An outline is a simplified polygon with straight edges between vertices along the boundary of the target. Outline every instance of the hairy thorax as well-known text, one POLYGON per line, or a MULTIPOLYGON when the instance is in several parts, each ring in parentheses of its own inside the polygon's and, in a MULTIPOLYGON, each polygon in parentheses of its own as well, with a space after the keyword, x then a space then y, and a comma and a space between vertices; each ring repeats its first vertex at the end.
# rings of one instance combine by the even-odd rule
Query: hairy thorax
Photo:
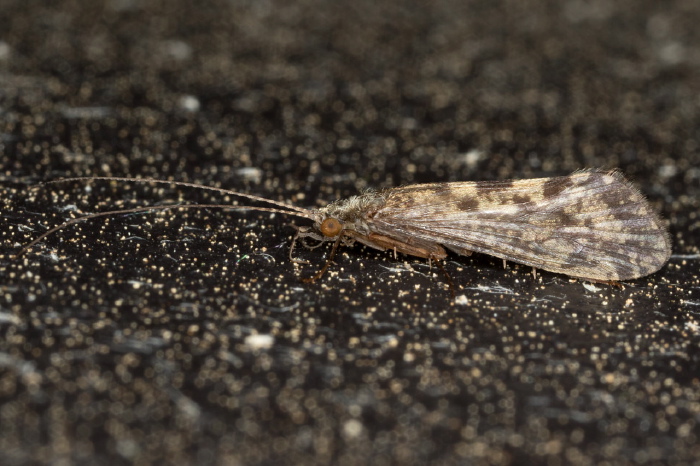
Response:
POLYGON ((361 194, 345 199, 341 199, 334 202, 323 208, 314 211, 314 218, 317 229, 322 224, 325 219, 332 218, 338 219, 343 225, 343 229, 347 229, 354 230, 362 234, 369 234, 370 228, 368 221, 370 221, 376 212, 384 206, 386 202, 386 196, 382 191, 368 190, 361 194))

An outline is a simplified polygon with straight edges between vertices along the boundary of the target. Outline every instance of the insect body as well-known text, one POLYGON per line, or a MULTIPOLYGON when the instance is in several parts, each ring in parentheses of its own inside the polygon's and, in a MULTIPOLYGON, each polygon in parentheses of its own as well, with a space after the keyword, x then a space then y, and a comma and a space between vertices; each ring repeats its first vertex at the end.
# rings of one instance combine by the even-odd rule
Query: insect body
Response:
POLYGON ((319 231, 328 240, 345 237, 378 249, 389 249, 418 257, 440 260, 446 257, 445 248, 462 255, 478 252, 549 271, 584 279, 610 281, 634 279, 653 273, 665 264, 671 253, 670 239, 666 228, 642 194, 618 172, 582 171, 563 177, 508 181, 438 183, 407 186, 371 192, 336 202, 313 213, 316 232, 302 231, 299 236, 308 235, 320 240, 319 231))
MULTIPOLYGON (((159 206, 96 213, 70 220, 45 232, 22 249, 18 256, 49 235, 71 224, 97 217, 121 213, 157 210, 212 207, 273 212, 310 219, 315 223, 310 227, 300 227, 290 249, 290 258, 297 239, 335 242, 329 260, 314 279, 320 277, 327 269, 339 245, 358 242, 380 250, 388 250, 437 261, 447 258, 447 249, 463 256, 479 252, 533 267, 578 278, 599 281, 629 280, 650 274, 661 268, 671 255, 671 246, 668 231, 643 195, 617 171, 579 171, 565 177, 487 182, 463 182, 422 184, 372 191, 334 202, 323 208, 311 210, 243 193, 177 182, 120 178, 97 178, 118 181, 140 181, 198 187, 276 205, 271 207, 188 204, 159 206)), ((75 178, 58 181, 92 180, 96 178, 75 178)))

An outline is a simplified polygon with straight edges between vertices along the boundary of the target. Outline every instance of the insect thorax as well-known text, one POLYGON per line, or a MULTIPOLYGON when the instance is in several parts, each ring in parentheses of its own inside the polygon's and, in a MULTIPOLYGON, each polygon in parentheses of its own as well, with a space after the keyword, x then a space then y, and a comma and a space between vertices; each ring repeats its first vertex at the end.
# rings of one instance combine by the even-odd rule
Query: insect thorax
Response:
POLYGON ((352 229, 364 234, 370 233, 367 223, 373 217, 374 213, 384 205, 386 201, 385 196, 380 192, 372 190, 368 190, 359 195, 344 199, 338 200, 320 209, 315 212, 315 222, 317 228, 326 218, 335 218, 342 222, 344 229, 352 229))

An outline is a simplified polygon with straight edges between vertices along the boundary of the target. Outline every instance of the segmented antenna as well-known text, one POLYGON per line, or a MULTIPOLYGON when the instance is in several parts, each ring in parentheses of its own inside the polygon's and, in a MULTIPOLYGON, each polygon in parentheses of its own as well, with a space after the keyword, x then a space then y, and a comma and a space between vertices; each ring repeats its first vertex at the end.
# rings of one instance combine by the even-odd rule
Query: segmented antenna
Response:
POLYGON ((213 208, 229 210, 241 210, 276 213, 309 219, 313 219, 312 210, 306 209, 282 202, 271 200, 255 195, 193 183, 174 181, 121 177, 73 177, 45 182, 31 188, 36 189, 46 185, 71 182, 100 181, 113 181, 155 184, 164 184, 202 189, 227 195, 236 196, 281 207, 288 210, 277 208, 242 205, 216 204, 178 204, 154 206, 148 206, 92 213, 71 219, 51 228, 40 235, 23 247, 13 256, 16 260, 34 246, 49 236, 71 225, 97 218, 118 215, 182 209, 198 209, 213 208))

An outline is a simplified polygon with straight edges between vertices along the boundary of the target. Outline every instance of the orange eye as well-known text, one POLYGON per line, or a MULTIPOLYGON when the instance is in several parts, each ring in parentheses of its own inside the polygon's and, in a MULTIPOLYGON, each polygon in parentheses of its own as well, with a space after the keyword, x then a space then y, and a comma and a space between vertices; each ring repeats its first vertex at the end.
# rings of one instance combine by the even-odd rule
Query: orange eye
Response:
POLYGON ((337 219, 333 218, 327 218, 322 222, 320 226, 320 230, 323 235, 327 237, 334 237, 338 235, 342 230, 342 226, 341 222, 337 219))

